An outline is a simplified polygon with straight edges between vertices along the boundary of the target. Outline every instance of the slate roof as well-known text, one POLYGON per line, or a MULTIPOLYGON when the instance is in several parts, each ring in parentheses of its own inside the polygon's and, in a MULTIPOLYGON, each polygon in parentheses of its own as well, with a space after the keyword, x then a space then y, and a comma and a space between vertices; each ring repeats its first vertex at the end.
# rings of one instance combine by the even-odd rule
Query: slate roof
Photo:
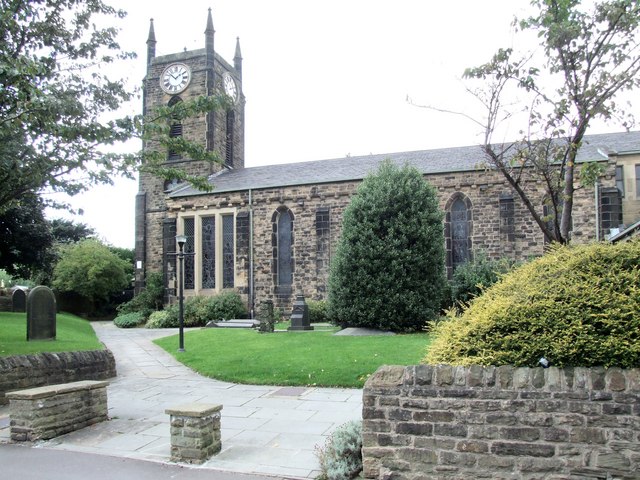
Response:
MULTIPOLYGON (((395 153, 379 154, 255 167, 233 170, 224 170, 211 176, 210 181, 214 186, 213 193, 253 190, 311 184, 343 182, 363 179, 369 173, 375 171, 382 160, 389 159, 400 166, 407 163, 415 167, 424 175, 440 173, 470 171, 476 170, 483 163, 484 159, 480 146, 470 146, 395 153)), ((609 154, 640 153, 640 131, 592 135, 585 136, 578 157, 578 162, 606 160, 609 154)), ((179 185, 169 196, 173 198, 207 194, 187 185, 179 185)))

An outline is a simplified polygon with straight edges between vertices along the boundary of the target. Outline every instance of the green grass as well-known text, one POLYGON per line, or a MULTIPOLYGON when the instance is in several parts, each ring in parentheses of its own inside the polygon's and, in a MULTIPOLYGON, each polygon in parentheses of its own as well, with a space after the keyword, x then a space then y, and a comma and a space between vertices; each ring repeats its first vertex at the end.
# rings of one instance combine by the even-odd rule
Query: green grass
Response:
POLYGON ((72 315, 60 313, 56 316, 56 341, 44 340, 26 342, 26 313, 14 313, 0 312, 0 356, 5 356, 51 352, 83 351, 92 350, 100 350, 104 348, 97 338, 93 329, 88 321, 72 315))
POLYGON ((225 381, 248 384, 300 386, 362 387, 367 378, 380 366, 385 364, 400 365, 410 365, 419 363, 430 340, 426 334, 383 336, 332 336, 335 329, 328 331, 260 334, 252 330, 218 329, 203 329, 185 333, 185 352, 177 352, 178 342, 177 335, 154 340, 157 344, 173 355, 181 362, 203 375, 225 381))

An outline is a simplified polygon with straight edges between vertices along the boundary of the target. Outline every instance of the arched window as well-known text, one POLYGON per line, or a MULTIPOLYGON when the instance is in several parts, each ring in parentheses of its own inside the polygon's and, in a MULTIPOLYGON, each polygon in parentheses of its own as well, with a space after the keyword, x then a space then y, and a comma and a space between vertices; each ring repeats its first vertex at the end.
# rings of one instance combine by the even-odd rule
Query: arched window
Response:
POLYGON ((235 112, 231 110, 227 112, 226 123, 226 144, 225 163, 229 166, 233 166, 235 131, 234 127, 235 125, 235 112))
POLYGON ((446 219, 445 230, 447 238, 447 269, 450 276, 459 265, 466 263, 471 257, 472 212, 470 200, 462 194, 458 193, 453 196, 449 201, 446 208, 446 219))
POLYGON ((276 281, 278 286, 291 286, 293 278, 293 270, 294 270, 292 249, 293 241, 293 214, 287 207, 280 207, 274 214, 272 221, 274 225, 274 233, 273 240, 276 281))
MULTIPOLYGON (((175 115, 173 115, 170 121, 170 126, 169 137, 171 138, 182 137, 183 133, 183 128, 181 120, 175 115)), ((168 154, 168 160, 177 160, 181 159, 181 154, 173 149, 169 149, 168 154)), ((169 107, 172 107, 183 101, 180 97, 176 96, 171 98, 168 104, 169 107)))

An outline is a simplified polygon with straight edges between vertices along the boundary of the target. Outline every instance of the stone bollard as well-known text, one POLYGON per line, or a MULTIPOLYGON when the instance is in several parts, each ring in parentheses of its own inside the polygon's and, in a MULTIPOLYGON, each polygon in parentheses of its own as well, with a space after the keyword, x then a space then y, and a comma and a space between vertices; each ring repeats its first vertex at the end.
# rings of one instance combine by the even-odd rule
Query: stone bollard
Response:
POLYGON ((172 408, 166 409, 165 413, 170 415, 171 437, 171 461, 201 464, 221 450, 221 424, 220 420, 222 405, 213 404, 191 403, 172 408))

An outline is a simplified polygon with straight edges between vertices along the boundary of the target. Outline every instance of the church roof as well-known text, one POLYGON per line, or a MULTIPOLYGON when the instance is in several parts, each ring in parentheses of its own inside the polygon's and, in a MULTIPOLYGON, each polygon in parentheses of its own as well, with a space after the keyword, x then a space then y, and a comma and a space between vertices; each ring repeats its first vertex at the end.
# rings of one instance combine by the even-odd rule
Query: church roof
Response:
MULTIPOLYGON (((210 177, 210 181, 214 186, 213 193, 253 190, 301 185, 344 182, 364 179, 366 175, 376 170, 381 162, 388 159, 399 165, 409 164, 415 167, 424 175, 453 172, 472 171, 484 166, 484 157, 480 145, 471 146, 359 156, 245 168, 234 170, 224 170, 210 177)), ((640 152, 640 131, 619 133, 588 135, 584 137, 583 144, 578 153, 578 162, 599 161, 606 160, 609 155, 640 152)), ((181 185, 168 195, 173 198, 207 194, 188 185, 181 185)))

